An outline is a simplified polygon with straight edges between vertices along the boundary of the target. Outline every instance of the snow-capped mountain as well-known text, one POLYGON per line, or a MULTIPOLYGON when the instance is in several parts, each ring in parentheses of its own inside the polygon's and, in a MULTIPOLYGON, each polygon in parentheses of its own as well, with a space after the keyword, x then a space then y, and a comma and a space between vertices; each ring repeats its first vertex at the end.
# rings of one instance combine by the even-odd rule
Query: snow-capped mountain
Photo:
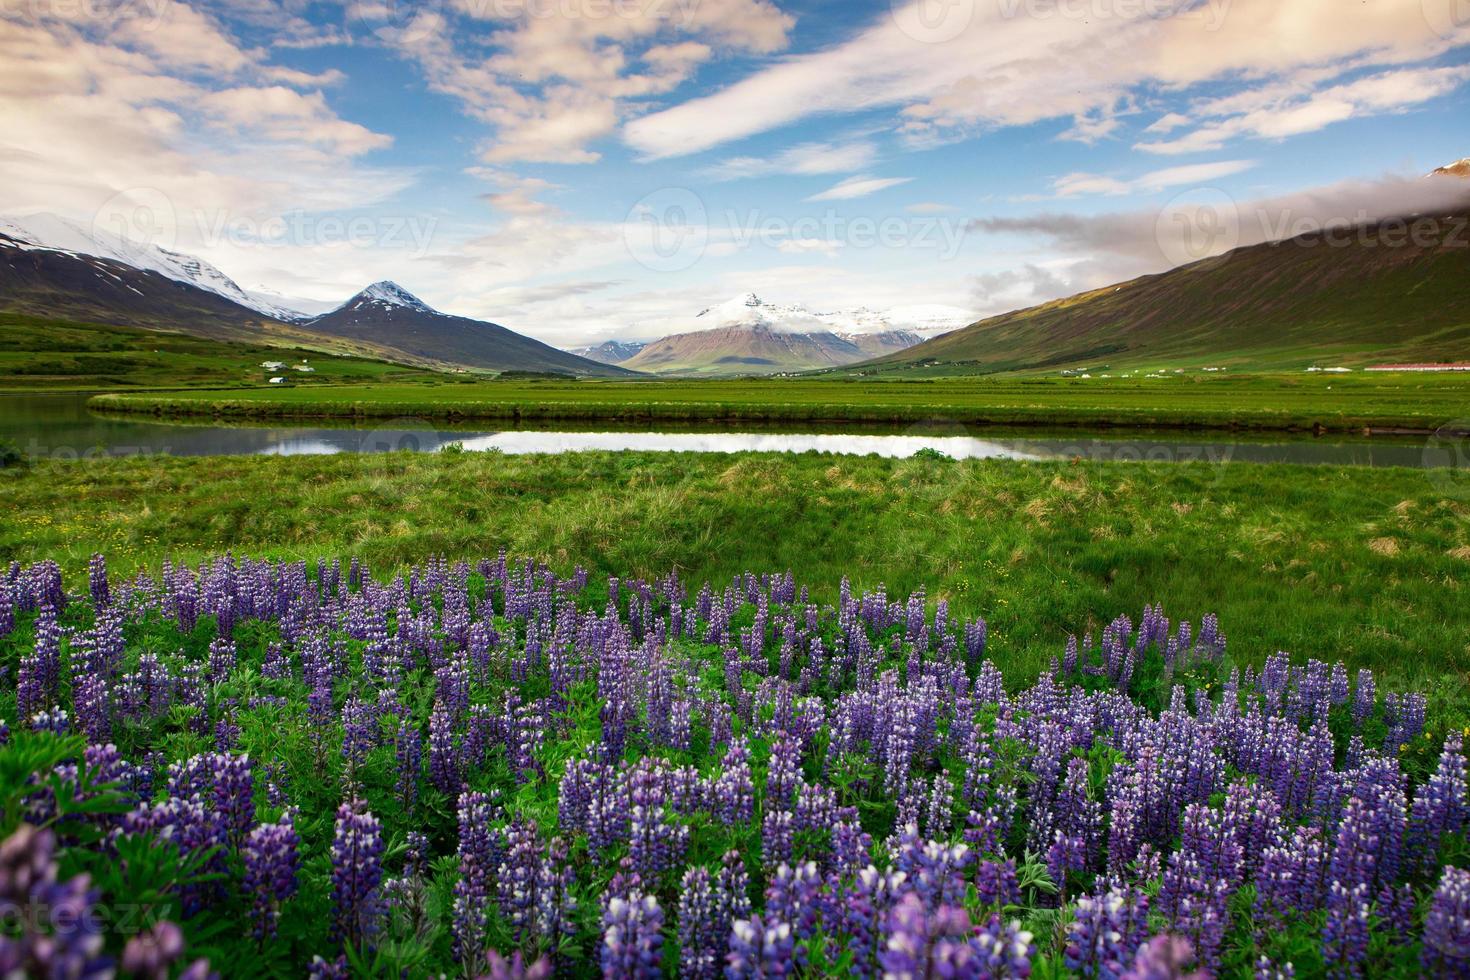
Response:
POLYGON ((966 325, 976 319, 970 312, 959 308, 935 304, 903 306, 882 310, 865 307, 815 312, 802 305, 767 303, 753 292, 742 294, 700 312, 689 325, 691 330, 740 325, 765 327, 778 332, 802 332, 827 331, 841 336, 906 331, 929 337, 966 325))
POLYGON ((400 309, 436 316, 443 315, 394 282, 385 280, 371 284, 332 312, 334 316, 339 314, 371 316, 400 309))
POLYGON ((344 340, 384 345, 409 354, 415 358, 495 370, 582 375, 619 376, 628 373, 616 367, 586 360, 495 324, 439 312, 393 281, 374 282, 331 312, 304 322, 304 329, 344 340))
POLYGON ((568 349, 569 353, 605 364, 618 364, 635 356, 646 346, 643 342, 633 341, 610 340, 600 344, 568 349))
POLYGON ((1470 178, 1470 156, 1438 168, 1431 172, 1429 176, 1451 176, 1463 178, 1470 178))
MULTIPOLYGON (((972 316, 959 309, 936 306, 883 311, 868 308, 815 312, 799 305, 767 303, 754 293, 745 293, 705 309, 686 321, 687 329, 650 342, 633 356, 617 363, 633 369, 668 374, 746 374, 809 370, 841 366, 895 353, 922 342, 925 338, 970 322, 972 316)), ((675 329, 685 324, 675 320, 675 329)))
POLYGON ((0 232, 25 247, 111 259, 141 270, 156 272, 171 279, 201 288, 270 317, 290 322, 304 318, 302 312, 284 304, 271 301, 262 294, 247 292, 215 266, 200 258, 120 236, 100 228, 90 227, 49 213, 39 213, 18 219, 0 219, 0 232))

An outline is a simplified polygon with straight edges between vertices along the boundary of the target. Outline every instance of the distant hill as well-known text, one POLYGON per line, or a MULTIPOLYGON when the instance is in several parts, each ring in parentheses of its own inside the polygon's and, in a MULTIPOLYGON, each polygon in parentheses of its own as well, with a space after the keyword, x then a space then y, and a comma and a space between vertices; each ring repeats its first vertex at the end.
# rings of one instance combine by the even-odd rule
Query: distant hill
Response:
POLYGON ((619 364, 637 355, 645 346, 644 342, 633 341, 610 340, 598 345, 571 349, 567 352, 604 364, 619 364))
POLYGON ((304 322, 303 328, 317 334, 353 341, 372 343, 420 358, 500 371, 521 371, 593 376, 626 376, 631 372, 570 354, 495 324, 438 312, 396 284, 385 281, 370 285, 334 311, 304 322))
POLYGON ((1470 361, 1470 305, 1464 301, 1470 277, 1470 211, 1433 216, 1434 236, 1404 234, 1400 224, 1383 223, 1327 238, 1322 233, 1255 245, 1165 272, 987 319, 860 367, 864 371, 922 370, 931 373, 993 372, 1088 366, 1137 367, 1180 365, 1262 368, 1355 365, 1384 361, 1470 361))
POLYGON ((620 363, 626 367, 658 374, 713 375, 760 374, 838 367, 906 349, 925 339, 918 330, 935 331, 963 323, 963 313, 952 308, 924 307, 915 320, 923 325, 917 329, 894 328, 892 314, 866 309, 826 313, 813 312, 801 306, 768 304, 751 292, 700 312, 691 320, 692 329, 647 343, 634 357, 620 363))

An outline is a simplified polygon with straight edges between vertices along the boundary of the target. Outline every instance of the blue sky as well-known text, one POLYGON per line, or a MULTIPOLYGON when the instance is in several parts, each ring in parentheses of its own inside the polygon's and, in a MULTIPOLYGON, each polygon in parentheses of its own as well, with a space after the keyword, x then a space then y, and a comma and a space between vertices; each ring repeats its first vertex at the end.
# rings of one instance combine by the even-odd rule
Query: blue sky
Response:
POLYGON ((170 0, 0 5, 0 212, 50 211, 205 256, 244 285, 327 304, 371 281, 390 277, 444 310, 491 319, 558 344, 676 332, 702 308, 744 291, 812 308, 950 306, 978 317, 1150 272, 1293 227, 1437 206, 1464 193, 1459 181, 1423 179, 1433 167, 1470 155, 1470 0, 725 0, 263 0, 186 4, 170 0))

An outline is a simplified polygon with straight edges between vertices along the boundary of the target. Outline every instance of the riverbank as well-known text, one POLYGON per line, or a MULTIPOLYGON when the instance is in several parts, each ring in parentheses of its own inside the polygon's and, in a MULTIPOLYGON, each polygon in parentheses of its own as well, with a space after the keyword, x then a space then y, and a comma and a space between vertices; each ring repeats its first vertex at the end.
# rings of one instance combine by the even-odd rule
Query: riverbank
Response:
POLYGON ((295 558, 356 554, 381 573, 433 553, 459 559, 509 550, 542 557, 559 568, 655 576, 676 567, 687 581, 721 582, 748 568, 804 568, 804 579, 825 588, 813 601, 830 603, 844 573, 861 589, 884 583, 897 595, 925 585, 958 615, 983 615, 991 622, 994 656, 1019 678, 1043 669, 1068 636, 1161 601, 1171 617, 1219 613, 1238 663, 1258 662, 1276 650, 1374 668, 1397 687, 1424 686, 1459 704, 1470 665, 1470 486, 1462 472, 1267 465, 1044 463, 763 454, 580 453, 537 457, 451 452, 284 458, 143 458, 37 463, 25 470, 0 470, 0 561, 56 558, 78 583, 90 554, 105 550, 120 572, 157 568, 165 558, 191 560, 216 551, 295 558))
POLYGON ((761 423, 958 423, 967 425, 1146 428, 1429 434, 1450 426, 1470 428, 1470 378, 1462 375, 1195 375, 1154 378, 997 378, 883 381, 776 379, 728 381, 500 381, 465 384, 366 385, 329 389, 226 390, 104 394, 90 402, 96 409, 163 416, 269 420, 368 419, 655 422, 660 421, 715 421, 761 423))

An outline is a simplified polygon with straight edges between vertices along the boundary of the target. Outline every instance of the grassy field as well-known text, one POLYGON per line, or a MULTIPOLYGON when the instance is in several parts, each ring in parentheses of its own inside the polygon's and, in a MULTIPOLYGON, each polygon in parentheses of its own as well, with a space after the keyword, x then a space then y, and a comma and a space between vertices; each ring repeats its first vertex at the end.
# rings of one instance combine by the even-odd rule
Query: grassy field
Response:
POLYGON ((335 418, 416 417, 427 419, 542 419, 921 422, 934 421, 1004 424, 1358 430, 1369 427, 1432 431, 1453 420, 1470 420, 1470 374, 1224 376, 1196 374, 1159 378, 1000 378, 917 381, 760 380, 718 381, 501 381, 472 384, 363 386, 329 390, 294 389, 239 392, 206 391, 98 396, 96 408, 230 418, 335 418))
POLYGON ((794 569, 830 602, 844 573, 865 589, 881 582, 900 595, 925 585, 958 615, 984 614, 991 622, 994 655, 1023 677, 1059 653, 1065 637, 1157 601, 1175 618, 1219 612, 1236 662, 1259 662, 1277 649, 1374 668, 1399 685, 1418 684, 1458 704, 1457 715, 1469 717, 1465 685, 1470 658, 1470 487, 1419 471, 1250 465, 1030 464, 836 456, 608 454, 400 454, 301 458, 118 459, 0 471, 0 560, 58 559, 74 575, 93 551, 105 551, 120 569, 155 568, 167 556, 186 559, 217 551, 288 557, 358 554, 380 572, 430 554, 477 557, 500 549, 544 557, 558 567, 654 575, 677 567, 687 578, 720 582, 746 569, 794 569))
POLYGON ((0 314, 0 390, 93 390, 118 388, 237 387, 246 389, 267 386, 271 375, 285 376, 294 390, 310 390, 328 385, 449 380, 452 376, 379 360, 322 353, 306 349, 237 343, 126 327, 0 314), (287 367, 269 372, 260 366, 265 361, 280 361, 287 367), (294 371, 290 366, 306 360, 314 370, 309 373, 294 371))

